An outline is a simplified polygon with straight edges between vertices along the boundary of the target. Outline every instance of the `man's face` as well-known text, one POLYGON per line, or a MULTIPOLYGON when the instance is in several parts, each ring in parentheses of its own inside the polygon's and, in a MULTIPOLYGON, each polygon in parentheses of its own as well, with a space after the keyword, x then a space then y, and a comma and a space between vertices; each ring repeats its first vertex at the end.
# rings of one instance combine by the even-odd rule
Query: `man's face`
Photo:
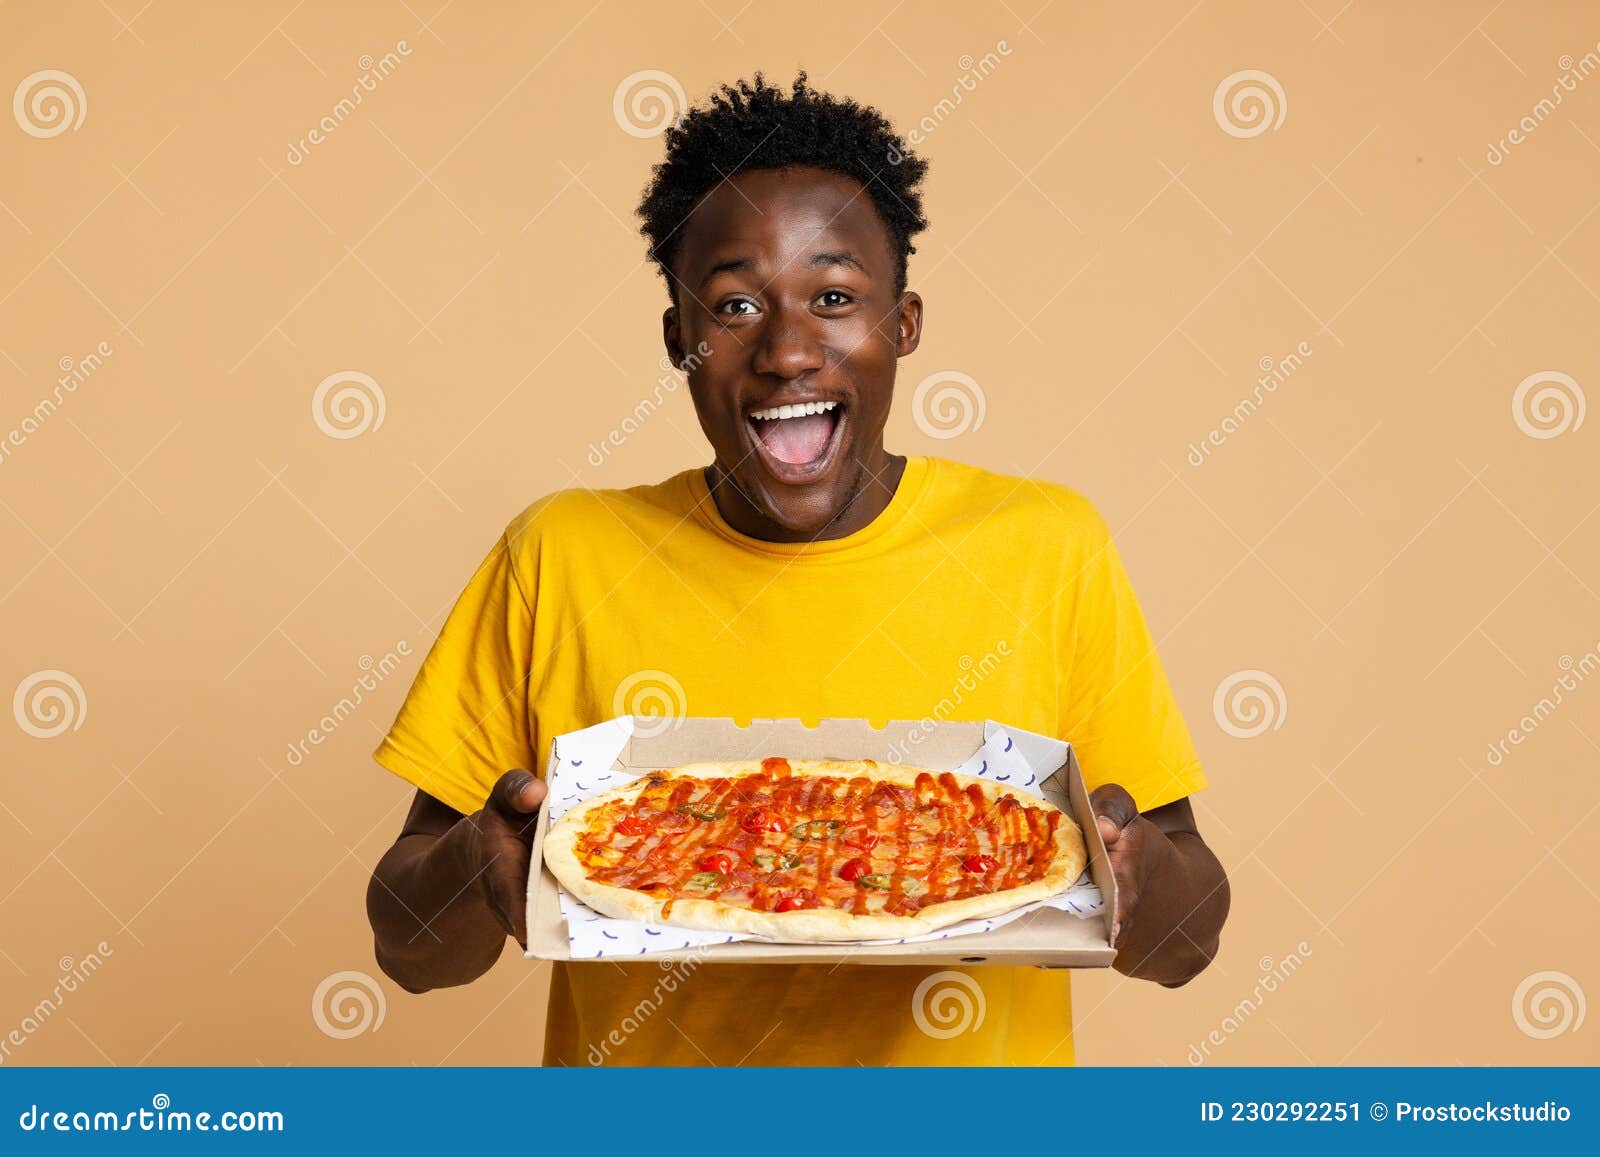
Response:
POLYGON ((686 351, 709 351, 689 371, 689 386, 699 420, 724 475, 731 477, 753 522, 799 538, 821 534, 888 464, 881 440, 890 407, 897 358, 914 351, 920 336, 921 300, 913 292, 897 298, 892 238, 862 186, 850 178, 811 167, 745 172, 706 195, 688 218, 676 263, 676 304, 663 318, 669 356, 682 365, 686 351))

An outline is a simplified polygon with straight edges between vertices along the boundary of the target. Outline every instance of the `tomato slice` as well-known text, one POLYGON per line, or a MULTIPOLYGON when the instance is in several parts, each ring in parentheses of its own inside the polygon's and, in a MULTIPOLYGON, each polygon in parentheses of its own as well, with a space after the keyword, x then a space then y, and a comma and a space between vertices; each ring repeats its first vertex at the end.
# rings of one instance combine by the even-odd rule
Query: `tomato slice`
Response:
POLYGON ((865 851, 870 851, 878 844, 880 837, 876 832, 863 826, 850 828, 844 837, 844 842, 849 846, 865 851))
POLYGON ((653 828, 646 820, 631 814, 622 819, 616 826, 616 831, 621 834, 629 836, 640 836, 648 834, 653 828))
POLYGON ((753 809, 745 815, 741 822, 741 827, 746 833, 757 834, 768 832, 776 832, 784 830, 781 820, 772 813, 764 809, 753 809))
POLYGON ((846 881, 854 882, 871 873, 871 866, 865 858, 855 858, 845 863, 839 870, 839 876, 846 881))
POLYGON ((737 862, 731 853, 719 849, 703 856, 697 862, 697 867, 704 872, 712 872, 724 875, 731 874, 737 862))
POLYGON ((773 905, 773 912, 786 912, 811 908, 816 906, 815 900, 803 894, 790 893, 783 896, 773 905))
POLYGON ((973 855, 962 859, 962 868, 968 872, 981 874, 991 872, 998 866, 998 862, 992 857, 985 855, 973 855))

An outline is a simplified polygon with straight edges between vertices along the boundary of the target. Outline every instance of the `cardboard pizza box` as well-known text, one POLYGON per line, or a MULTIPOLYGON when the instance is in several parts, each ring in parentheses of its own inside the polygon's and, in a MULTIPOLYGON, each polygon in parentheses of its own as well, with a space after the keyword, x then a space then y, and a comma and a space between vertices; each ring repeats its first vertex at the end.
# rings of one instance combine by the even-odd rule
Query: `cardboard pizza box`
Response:
MULTIPOLYGON (((915 765, 938 771, 957 769, 1001 731, 1013 740, 1040 781, 1041 794, 1076 818, 1084 835, 1091 877, 1106 899, 1103 913, 1085 918, 1054 909, 1040 909, 993 930, 923 942, 871 945, 840 943, 795 944, 745 940, 650 953, 648 959, 660 961, 691 959, 701 962, 1022 965, 1056 968, 1106 967, 1112 964, 1116 886, 1074 753, 1068 743, 992 721, 893 721, 878 729, 865 719, 829 718, 812 727, 796 719, 756 719, 742 726, 727 718, 691 717, 670 720, 638 715, 608 722, 620 726, 621 748, 609 770, 663 769, 700 761, 757 759, 771 756, 817 759, 871 759, 915 765)), ((527 910, 528 959, 573 960, 554 878, 543 863, 543 842, 550 820, 547 808, 539 817, 530 867, 527 910)), ((574 745, 599 729, 591 728, 554 738, 547 768, 553 770, 562 757, 563 741, 574 745)))

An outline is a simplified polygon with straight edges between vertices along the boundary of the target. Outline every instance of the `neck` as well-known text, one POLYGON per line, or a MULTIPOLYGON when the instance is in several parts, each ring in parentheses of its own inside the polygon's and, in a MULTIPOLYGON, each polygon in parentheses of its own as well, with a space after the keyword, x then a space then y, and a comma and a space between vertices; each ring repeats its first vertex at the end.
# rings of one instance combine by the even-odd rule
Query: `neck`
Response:
POLYGON ((746 536, 764 541, 784 543, 826 541, 845 537, 867 527, 886 509, 896 492, 906 466, 906 457, 889 453, 880 445, 871 456, 856 459, 856 476, 846 500, 824 525, 814 530, 797 530, 781 525, 751 502, 720 463, 715 462, 704 470, 705 480, 720 514, 731 528, 746 536))

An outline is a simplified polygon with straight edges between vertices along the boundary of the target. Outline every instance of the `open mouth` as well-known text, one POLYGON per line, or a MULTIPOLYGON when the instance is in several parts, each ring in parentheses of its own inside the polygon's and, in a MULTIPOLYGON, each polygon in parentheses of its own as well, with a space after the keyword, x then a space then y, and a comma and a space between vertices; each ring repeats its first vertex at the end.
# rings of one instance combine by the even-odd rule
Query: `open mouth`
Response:
POLYGON ((809 482, 825 473, 834 457, 845 421, 845 406, 834 400, 814 400, 770 407, 749 412, 746 417, 756 447, 768 470, 781 481, 791 483, 809 482))

